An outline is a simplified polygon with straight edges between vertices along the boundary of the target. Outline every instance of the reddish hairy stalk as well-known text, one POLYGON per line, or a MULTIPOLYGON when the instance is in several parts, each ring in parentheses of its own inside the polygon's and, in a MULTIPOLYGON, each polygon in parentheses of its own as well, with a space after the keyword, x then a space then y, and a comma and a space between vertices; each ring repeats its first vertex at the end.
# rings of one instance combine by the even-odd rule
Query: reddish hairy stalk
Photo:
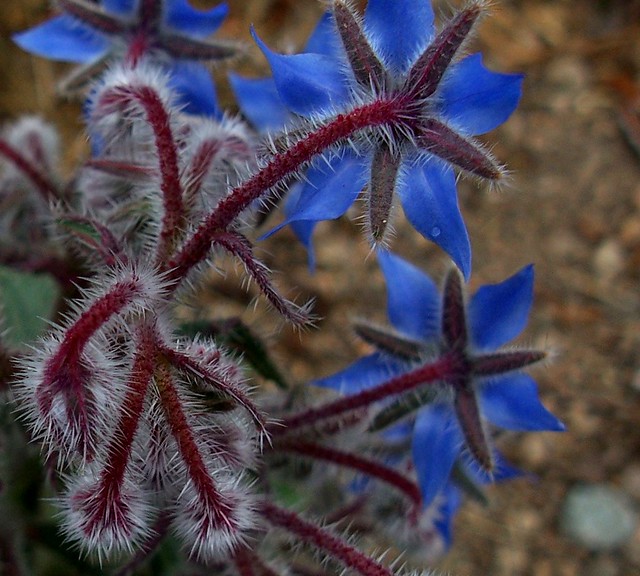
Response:
POLYGON ((313 459, 325 461, 361 472, 370 477, 386 483, 396 488, 410 500, 415 510, 420 508, 422 500, 419 486, 408 478, 394 469, 379 462, 350 453, 309 442, 291 440, 275 444, 274 449, 298 454, 313 459))
POLYGON ((191 480, 200 499, 206 503, 206 507, 213 511, 216 526, 228 525, 232 528, 233 509, 218 490, 202 456, 175 386, 169 365, 165 361, 159 363, 156 369, 156 381, 164 414, 173 435, 177 443, 180 454, 186 467, 188 476, 191 480))
POLYGON ((187 355, 165 345, 159 344, 163 355, 172 366, 179 370, 192 374, 206 382, 210 386, 233 399, 236 403, 244 408, 249 413, 261 432, 266 434, 266 422, 264 416, 257 407, 242 390, 230 382, 225 380, 215 373, 206 365, 187 355))
POLYGON ((146 179, 154 175, 154 171, 147 167, 134 164, 126 160, 122 161, 100 158, 91 158, 85 162, 85 167, 97 170, 127 180, 139 180, 146 179))
POLYGON ((93 447, 87 444, 90 435, 89 408, 92 392, 86 386, 87 381, 91 376, 92 366, 88 366, 82 359, 82 353, 90 338, 112 317, 120 313, 140 292, 139 284, 134 280, 128 280, 118 283, 108 292, 97 300, 68 328, 56 354, 51 357, 44 370, 43 381, 36 393, 36 398, 40 411, 44 414, 49 414, 55 395, 63 394, 69 419, 77 423, 81 431, 81 448, 90 457, 93 453, 93 447))
POLYGON ((262 516, 272 525, 285 529, 296 536, 305 543, 313 545, 344 565, 364 576, 393 576, 393 572, 350 545, 344 540, 324 529, 302 518, 298 514, 281 508, 267 501, 263 501, 259 510, 262 516))
POLYGON ((56 199, 61 199, 61 193, 53 183, 29 160, 5 140, 0 138, 0 154, 7 159, 29 179, 39 193, 46 202, 56 199))
POLYGON ((64 363, 77 362, 84 348, 91 337, 114 316, 122 312, 141 292, 140 284, 135 278, 116 283, 109 291, 99 298, 81 314, 74 324, 68 328, 57 352, 50 362, 50 367, 57 366, 64 363))
POLYGON ((171 128, 169 114, 158 94, 147 86, 134 89, 133 94, 146 112, 147 120, 154 133, 161 180, 161 190, 163 197, 163 205, 164 211, 159 243, 157 250, 157 261, 161 262, 170 255, 178 236, 184 227, 184 220, 185 216, 183 200, 183 194, 178 163, 178 152, 171 128))
POLYGON ((392 396, 403 394, 423 385, 445 380, 458 373, 458 369, 452 357, 445 355, 434 362, 393 378, 379 385, 360 392, 296 414, 282 420, 279 427, 273 427, 271 431, 273 437, 286 434, 298 428, 313 425, 323 420, 332 419, 346 412, 357 410, 392 396))
POLYGON ((243 264, 247 273, 255 280, 263 294, 280 314, 295 325, 302 326, 310 321, 310 316, 305 310, 288 301, 278 294, 271 282, 268 275, 268 269, 258 260, 254 257, 251 243, 241 234, 233 232, 222 232, 213 237, 213 244, 222 246, 226 250, 238 258, 243 264))
POLYGON ((223 142, 219 140, 205 140, 197 149, 193 156, 185 179, 187 186, 185 193, 185 203, 188 203, 199 194, 205 177, 217 155, 221 150, 223 142))
POLYGON ((121 497, 122 484, 128 463, 131 455, 134 439, 143 410, 146 394, 154 372, 156 352, 153 335, 149 326, 142 326, 139 332, 139 338, 131 372, 126 387, 126 394, 120 409, 120 417, 111 440, 97 491, 101 496, 98 501, 99 505, 91 510, 91 522, 87 523, 85 530, 90 535, 97 526, 106 524, 115 520, 110 517, 121 497))
POLYGON ((317 155, 351 136, 358 131, 375 126, 399 123, 404 104, 401 100, 385 100, 381 99, 338 116, 330 122, 291 146, 286 150, 273 156, 265 166, 242 184, 232 190, 228 196, 221 200, 216 208, 202 223, 176 256, 167 265, 170 279, 179 281, 183 279, 190 270, 205 259, 217 234, 226 230, 251 203, 265 195, 275 186, 294 174, 317 155))

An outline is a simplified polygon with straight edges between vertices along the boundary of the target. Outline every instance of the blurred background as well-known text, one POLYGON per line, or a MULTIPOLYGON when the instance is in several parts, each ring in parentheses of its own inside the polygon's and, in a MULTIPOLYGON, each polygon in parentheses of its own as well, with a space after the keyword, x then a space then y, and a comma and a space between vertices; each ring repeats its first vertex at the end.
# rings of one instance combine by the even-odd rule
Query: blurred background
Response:
MULTIPOLYGON (((530 324, 521 342, 552 350, 552 361, 534 370, 545 404, 568 425, 566 434, 506 434, 497 443, 511 461, 534 476, 492 488, 487 509, 469 501, 457 517, 454 548, 436 567, 457 576, 621 576, 640 574, 640 533, 636 512, 640 507, 640 110, 640 2, 633 0, 499 0, 481 26, 470 51, 483 50, 487 65, 497 71, 526 73, 523 102, 510 121, 484 139, 513 173, 509 185, 497 192, 468 181, 461 183, 460 200, 470 233, 474 254, 472 286, 500 281, 531 261, 536 265, 536 295, 530 324)), ((318 329, 301 334, 290 332, 266 313, 252 324, 259 329, 266 320, 269 343, 282 367, 299 383, 340 369, 364 351, 351 332, 348 319, 356 316, 384 322, 384 287, 357 218, 357 210, 348 218, 319 225, 316 240, 318 268, 313 276, 308 273, 304 251, 286 229, 261 245, 264 259, 279 273, 278 280, 284 292, 317 299, 318 329)), ((46 0, 4 0, 0 14, 0 115, 4 124, 23 114, 40 114, 60 128, 65 141, 65 171, 87 152, 78 103, 59 99, 55 84, 67 67, 24 54, 11 44, 10 35, 45 20, 51 12, 46 0)), ((250 42, 249 25, 254 24, 261 37, 280 52, 300 49, 323 8, 316 0, 229 0, 230 16, 219 34, 244 41, 248 49, 233 67, 247 75, 266 75, 266 63, 250 42)), ((398 209, 392 249, 440 279, 449 262, 442 253, 406 227, 398 209)), ((234 279, 217 280, 203 297, 213 317, 240 312, 252 295, 234 297, 234 279)), ((218 71, 221 101, 234 110, 223 68, 218 71)), ((436 13, 446 17, 459 1, 436 2, 436 13)), ((200 1, 195 5, 210 6, 216 3, 200 1)))

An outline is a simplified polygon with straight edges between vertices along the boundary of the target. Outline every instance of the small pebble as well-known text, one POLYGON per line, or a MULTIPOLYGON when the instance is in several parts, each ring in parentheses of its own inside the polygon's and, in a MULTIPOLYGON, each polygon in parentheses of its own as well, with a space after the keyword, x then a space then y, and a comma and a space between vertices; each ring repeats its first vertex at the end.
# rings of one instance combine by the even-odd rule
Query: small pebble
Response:
POLYGON ((563 532, 577 543, 593 551, 603 551, 615 549, 626 543, 632 536, 636 528, 638 519, 631 500, 624 492, 605 485, 579 485, 572 488, 568 493, 562 507, 560 524, 563 532))
POLYGON ((596 250, 594 254, 594 265, 596 273, 602 280, 609 281, 616 277, 624 269, 625 259, 622 248, 616 240, 608 239, 601 243, 596 250))

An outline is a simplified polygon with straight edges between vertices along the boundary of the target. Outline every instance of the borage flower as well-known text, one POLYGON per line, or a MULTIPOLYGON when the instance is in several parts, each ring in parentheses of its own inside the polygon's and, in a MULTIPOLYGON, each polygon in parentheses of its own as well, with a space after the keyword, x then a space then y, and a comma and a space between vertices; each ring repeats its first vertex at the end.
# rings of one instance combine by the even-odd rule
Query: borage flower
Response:
POLYGON ((318 169, 305 193, 300 195, 284 223, 305 222, 308 237, 316 221, 336 218, 343 214, 367 184, 368 228, 375 243, 384 242, 393 205, 393 191, 397 191, 407 218, 422 235, 440 245, 453 259, 467 278, 470 273, 471 256, 468 236, 457 203, 455 169, 495 182, 504 176, 504 170, 487 151, 471 137, 490 131, 505 121, 517 106, 521 91, 522 76, 489 72, 483 65, 479 53, 456 61, 465 42, 484 10, 482 2, 473 2, 458 14, 436 36, 432 7, 424 0, 369 0, 363 20, 342 0, 334 0, 332 13, 311 51, 295 55, 276 54, 255 36, 270 65, 278 93, 287 107, 313 124, 361 108, 373 113, 388 110, 389 120, 353 135, 348 145, 333 150, 324 170, 318 169))
POLYGON ((393 421, 393 410, 407 411, 411 406, 418 410, 414 420, 412 444, 413 460, 420 483, 424 505, 429 504, 447 483, 455 464, 468 449, 475 464, 488 473, 494 473, 496 460, 485 421, 504 429, 533 431, 542 430, 562 431, 565 426, 540 403, 535 381, 520 370, 544 358, 544 352, 527 349, 501 350, 502 346, 520 334, 526 324, 532 301, 533 269, 530 265, 501 283, 481 287, 466 304, 460 275, 454 269, 447 276, 442 297, 432 280, 421 271, 397 256, 380 250, 378 257, 386 280, 388 293, 388 314, 393 330, 363 324, 358 329, 359 335, 378 348, 376 352, 360 360, 342 372, 316 382, 320 386, 336 389, 345 394, 352 395, 401 375, 413 376, 416 381, 425 373, 425 384, 381 411, 374 419, 372 427, 378 427, 385 421, 393 421), (435 382, 426 375, 434 358, 445 361, 442 376, 435 382))
POLYGON ((56 5, 63 13, 34 28, 15 35, 13 39, 23 50, 53 60, 83 64, 63 84, 70 90, 82 84, 106 62, 123 54, 132 64, 149 53, 167 68, 172 79, 172 86, 179 95, 187 112, 210 115, 218 114, 214 86, 208 69, 197 62, 218 60, 232 56, 236 51, 230 44, 206 39, 220 27, 228 11, 226 3, 205 11, 192 9, 186 0, 101 0, 97 2, 85 0, 57 0, 56 5))

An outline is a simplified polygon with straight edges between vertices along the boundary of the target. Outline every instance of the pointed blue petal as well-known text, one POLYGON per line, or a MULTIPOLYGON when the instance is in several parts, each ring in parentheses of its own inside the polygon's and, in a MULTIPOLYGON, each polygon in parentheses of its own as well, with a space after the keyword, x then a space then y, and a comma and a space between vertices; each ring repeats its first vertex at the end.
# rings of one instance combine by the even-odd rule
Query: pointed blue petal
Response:
POLYGON ((108 12, 123 16, 131 15, 136 7, 136 0, 102 0, 102 7, 108 12))
POLYGON ((474 54, 457 63, 443 79, 439 95, 442 103, 441 113, 448 123, 465 134, 476 135, 485 133, 505 122, 517 107, 522 91, 523 74, 502 74, 491 72, 483 66, 480 54, 474 54))
POLYGON ((337 59, 341 57, 341 47, 334 20, 331 12, 325 12, 309 39, 305 47, 305 52, 311 53, 322 54, 337 59))
POLYGON ((452 168, 439 162, 430 161, 425 164, 415 164, 406 168, 401 174, 398 191, 406 217, 416 230, 429 240, 437 244, 447 253, 468 280, 471 270, 471 248, 467 231, 458 206, 455 176, 452 168))
POLYGON ((365 25, 370 41, 380 56, 394 69, 398 72, 403 72, 407 71, 416 58, 425 50, 433 34, 434 28, 433 24, 434 16, 430 2, 426 0, 368 0, 365 16, 365 25))
POLYGON ((229 74, 229 81, 243 114, 249 119, 253 126, 262 132, 280 129, 287 123, 290 115, 280 99, 273 78, 255 79, 247 79, 235 74, 229 74))
POLYGON ((170 65, 170 87, 177 92, 179 103, 184 106, 184 111, 190 114, 217 117, 221 116, 218 106, 214 84, 209 69, 195 62, 174 60, 170 65))
POLYGON ((445 549, 449 549, 452 543, 453 529, 453 520, 455 515, 462 503, 462 498, 461 491, 449 482, 445 487, 441 494, 442 502, 437 508, 438 512, 433 524, 443 539, 445 545, 445 549))
POLYGON ((415 339, 426 340, 434 339, 439 337, 440 295, 437 287, 430 277, 416 267, 390 252, 379 250, 376 255, 385 278, 387 289, 387 311, 390 322, 398 331, 415 339))
POLYGON ((462 441, 461 433, 448 406, 440 404, 426 406, 419 411, 416 420, 412 445, 413 460, 421 490, 424 506, 428 506, 448 482, 453 465, 459 454, 462 441))
POLYGON ((345 152, 343 156, 333 158, 330 162, 330 166, 323 164, 312 166, 307 172, 304 184, 296 203, 287 203, 286 210, 286 219, 278 228, 296 221, 318 221, 335 219, 343 215, 355 200, 366 183, 367 173, 367 167, 366 162, 350 153, 345 152))
POLYGON ((526 326, 533 298, 534 266, 529 265, 501 283, 481 287, 471 299, 469 306, 469 314, 470 330, 473 342, 480 349, 496 349, 502 346, 519 335, 526 326))
POLYGON ((306 116, 338 108, 348 101, 349 95, 349 87, 340 63, 325 55, 307 53, 292 55, 282 55, 271 51, 259 38, 253 29, 253 37, 269 62, 277 89, 284 104, 295 113, 306 116))
POLYGON ((173 29, 196 38, 204 38, 214 33, 220 26, 228 13, 228 6, 224 3, 208 10, 195 10, 187 0, 172 0, 168 2, 165 2, 167 11, 165 17, 167 24, 173 29))
POLYGON ((497 426, 511 430, 538 431, 565 431, 565 425, 543 406, 539 399, 537 384, 528 374, 518 373, 487 382, 483 385, 480 400, 482 410, 487 419, 497 426))
MULTIPOLYGON (((314 273, 316 264, 315 253, 312 238, 317 222, 308 220, 290 222, 291 228, 298 239, 306 248, 308 256, 308 265, 310 273, 314 273)), ((304 189, 304 185, 300 182, 295 185, 289 190, 284 207, 285 214, 288 214, 294 206, 298 203, 300 195, 304 189)))
POLYGON ((13 36, 14 42, 24 50, 51 60, 79 63, 89 62, 103 55, 110 47, 110 41, 98 34, 91 28, 66 15, 61 15, 45 22, 39 26, 13 36))
POLYGON ((493 449, 494 466, 494 470, 490 473, 480 467, 480 466, 474 459, 468 459, 463 465, 466 471, 472 479, 481 484, 490 484, 496 482, 500 482, 522 477, 527 475, 523 471, 511 465, 499 451, 493 449))
POLYGON ((299 221, 290 223, 290 226, 295 235, 307 250, 307 262, 310 275, 315 272, 316 261, 315 250, 313 244, 313 233, 317 223, 313 221, 299 221))
POLYGON ((385 382, 406 370, 407 366, 387 356, 375 353, 360 359, 345 369, 335 374, 325 378, 313 381, 313 385, 336 390, 346 395, 351 395, 385 382))

